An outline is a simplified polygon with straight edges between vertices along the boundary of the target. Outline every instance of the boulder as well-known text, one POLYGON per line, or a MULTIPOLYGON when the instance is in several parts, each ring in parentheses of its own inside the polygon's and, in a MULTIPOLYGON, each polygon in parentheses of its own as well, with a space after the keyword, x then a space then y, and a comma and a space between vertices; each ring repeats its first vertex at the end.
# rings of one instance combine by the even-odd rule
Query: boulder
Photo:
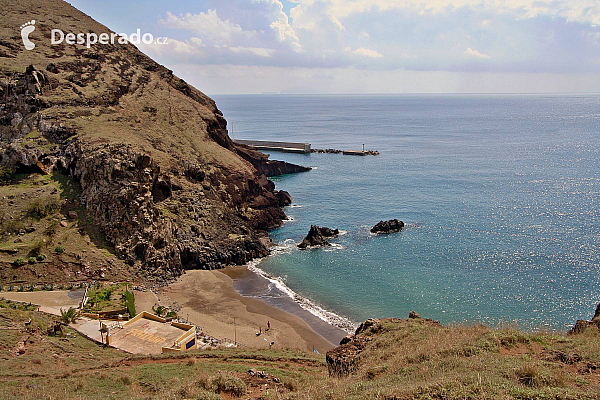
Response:
POLYGON ((409 315, 409 319, 420 319, 422 318, 418 313, 414 311, 410 311, 409 315))
POLYGON ((304 249, 308 247, 321 246, 330 246, 330 244, 326 239, 337 236, 339 233, 338 229, 332 229, 325 227, 321 227, 314 225, 312 225, 307 235, 304 239, 298 246, 299 248, 304 249))
POLYGON ((390 233, 397 232, 403 229, 404 225, 404 222, 397 219, 393 219, 386 221, 381 221, 374 226, 370 231, 372 233, 390 233))

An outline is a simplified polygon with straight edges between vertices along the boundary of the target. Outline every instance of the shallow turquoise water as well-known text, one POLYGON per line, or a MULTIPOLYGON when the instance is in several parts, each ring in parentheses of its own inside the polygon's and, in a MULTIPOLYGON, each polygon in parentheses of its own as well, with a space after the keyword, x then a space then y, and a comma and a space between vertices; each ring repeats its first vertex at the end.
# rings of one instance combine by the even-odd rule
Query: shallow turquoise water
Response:
POLYGON ((561 330, 581 318, 589 318, 600 296, 600 96, 504 96, 498 95, 408 96, 214 96, 236 138, 311 142, 314 148, 366 149, 380 150, 381 156, 357 157, 328 154, 303 155, 272 152, 272 158, 315 167, 311 172, 274 178, 277 188, 289 191, 294 198, 294 206, 285 210, 293 220, 271 233, 282 249, 257 267, 275 277, 281 277, 288 287, 319 305, 356 322, 371 317, 405 317, 411 309, 442 322, 459 321, 515 321, 528 327, 547 326, 561 330), (312 224, 341 229, 347 233, 334 240, 334 248, 303 251, 295 249, 312 224), (399 218, 409 225, 402 233, 385 236, 372 236, 367 230, 381 219, 399 218))

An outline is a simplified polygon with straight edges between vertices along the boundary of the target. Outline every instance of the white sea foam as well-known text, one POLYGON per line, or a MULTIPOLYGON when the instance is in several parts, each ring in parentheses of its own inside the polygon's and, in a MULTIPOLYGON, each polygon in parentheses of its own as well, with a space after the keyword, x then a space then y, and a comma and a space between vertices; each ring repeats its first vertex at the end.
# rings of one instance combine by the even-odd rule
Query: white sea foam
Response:
POLYGON ((329 246, 323 247, 323 251, 328 252, 336 251, 345 249, 346 247, 338 243, 330 243, 331 246, 329 246))
MULTIPOLYGON (((254 273, 268 280, 276 289, 289 297, 302 308, 324 321, 349 333, 353 333, 357 327, 351 320, 327 310, 307 298, 300 296, 286 285, 282 277, 274 277, 257 267, 262 259, 251 260, 247 265, 247 268, 254 273)), ((288 246, 282 246, 282 248, 286 248, 288 246)))
POLYGON ((301 208, 304 206, 297 204, 292 204, 287 207, 294 208, 301 208))

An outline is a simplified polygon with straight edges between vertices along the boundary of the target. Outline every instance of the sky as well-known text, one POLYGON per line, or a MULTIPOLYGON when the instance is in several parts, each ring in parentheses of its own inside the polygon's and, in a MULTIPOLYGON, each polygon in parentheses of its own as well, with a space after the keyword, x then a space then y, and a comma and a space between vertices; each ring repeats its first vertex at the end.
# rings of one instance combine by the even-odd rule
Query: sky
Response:
POLYGON ((185 80, 208 94, 282 93, 347 94, 390 93, 559 93, 600 92, 600 0, 234 0, 164 1, 146 0, 124 1, 70 0, 71 4, 118 33, 148 32, 157 37, 168 37, 167 44, 137 45, 141 50, 185 80))

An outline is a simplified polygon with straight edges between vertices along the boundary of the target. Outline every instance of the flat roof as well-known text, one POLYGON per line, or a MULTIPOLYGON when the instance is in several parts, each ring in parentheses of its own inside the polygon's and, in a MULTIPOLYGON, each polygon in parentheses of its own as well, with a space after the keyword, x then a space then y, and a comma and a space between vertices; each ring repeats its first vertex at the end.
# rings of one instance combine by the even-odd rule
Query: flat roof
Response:
POLYGON ((128 324, 122 329, 115 329, 111 330, 111 345, 128 352, 139 354, 161 354, 163 347, 170 347, 186 330, 174 326, 169 323, 165 323, 145 318, 141 318, 128 324))

